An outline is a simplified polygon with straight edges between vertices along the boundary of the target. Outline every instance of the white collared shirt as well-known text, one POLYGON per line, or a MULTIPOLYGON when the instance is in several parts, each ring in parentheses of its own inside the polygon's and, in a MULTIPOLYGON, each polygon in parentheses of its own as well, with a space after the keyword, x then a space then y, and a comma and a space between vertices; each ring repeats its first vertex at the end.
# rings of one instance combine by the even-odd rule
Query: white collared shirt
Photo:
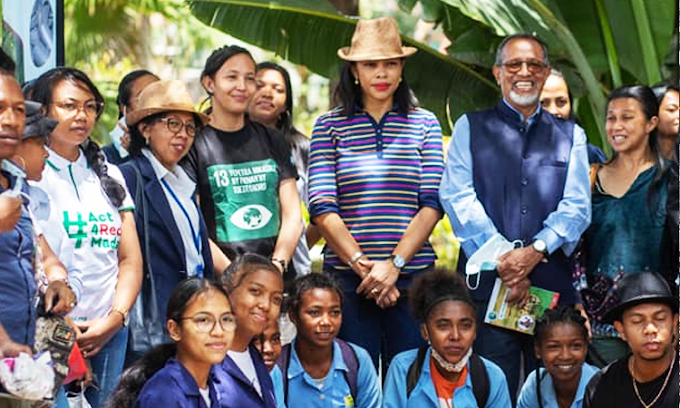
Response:
MULTIPOLYGON (((112 307, 118 281, 118 248, 122 231, 122 223, 120 212, 134 209, 134 204, 127 190, 126 184, 119 169, 115 166, 107 163, 108 174, 125 188, 126 196, 121 206, 117 208, 111 203, 102 188, 100 179, 88 165, 85 156, 81 151, 75 162, 71 162, 48 148, 49 156, 40 182, 31 182, 32 187, 39 188, 47 194, 43 196, 46 202, 34 203, 41 209, 35 213, 41 222, 44 234, 49 242, 59 242, 59 234, 64 234, 56 228, 63 228, 73 250, 73 265, 82 271, 83 288, 81 298, 69 315, 76 320, 83 321, 105 316, 112 307)), ((60 258, 60 248, 52 247, 60 258)))
POLYGON ((196 184, 190 179, 181 166, 176 165, 173 171, 166 169, 148 148, 143 148, 142 153, 150 162, 165 194, 184 245, 187 270, 187 276, 195 276, 198 270, 202 271, 204 267, 203 259, 201 254, 200 235, 200 220, 197 206, 193 200, 196 188, 196 184), (189 218, 183 213, 182 206, 189 218), (177 199, 173 198, 173 192, 177 199), (194 234, 199 234, 197 238, 194 234))

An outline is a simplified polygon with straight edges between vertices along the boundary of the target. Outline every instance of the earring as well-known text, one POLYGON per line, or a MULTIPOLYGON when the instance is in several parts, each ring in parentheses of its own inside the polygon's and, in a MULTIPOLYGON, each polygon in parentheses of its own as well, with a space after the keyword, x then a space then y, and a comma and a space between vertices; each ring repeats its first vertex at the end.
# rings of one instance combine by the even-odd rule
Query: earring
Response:
POLYGON ((149 144, 149 138, 145 138, 145 142, 148 147, 149 144))
POLYGON ((355 85, 359 85, 359 81, 358 77, 355 77, 354 83, 355 85))
POLYGON ((401 76, 399 79, 399 83, 401 83, 403 79, 401 76))

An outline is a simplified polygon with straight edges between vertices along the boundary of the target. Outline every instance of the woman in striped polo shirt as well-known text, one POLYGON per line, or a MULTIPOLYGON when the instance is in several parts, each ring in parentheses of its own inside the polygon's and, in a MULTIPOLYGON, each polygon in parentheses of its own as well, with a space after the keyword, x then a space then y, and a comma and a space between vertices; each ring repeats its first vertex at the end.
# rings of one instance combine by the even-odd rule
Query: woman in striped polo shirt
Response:
POLYGON ((436 257, 432 247, 427 240, 442 212, 437 196, 443 165, 442 141, 440 124, 431 112, 415 107, 415 101, 402 74, 405 58, 416 52, 415 48, 402 46, 396 22, 390 18, 358 21, 351 45, 338 50, 338 55, 347 62, 342 69, 335 97, 343 104, 317 119, 311 142, 309 185, 311 218, 320 229, 328 245, 325 250, 324 271, 332 275, 342 283, 346 301, 343 306, 343 323, 339 337, 355 343, 368 350, 377 368, 380 354, 385 365, 400 351, 420 346, 422 342, 417 323, 409 311, 406 296, 414 275, 432 269, 436 257))

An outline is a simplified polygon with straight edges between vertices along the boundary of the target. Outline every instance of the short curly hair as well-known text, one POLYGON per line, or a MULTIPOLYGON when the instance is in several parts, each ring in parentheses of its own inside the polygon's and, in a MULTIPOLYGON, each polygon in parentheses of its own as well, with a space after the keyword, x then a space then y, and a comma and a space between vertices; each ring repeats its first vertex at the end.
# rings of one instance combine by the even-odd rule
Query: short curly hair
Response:
POLYGON ((476 315, 476 307, 467 288, 466 284, 462 277, 453 271, 445 268, 436 268, 435 270, 421 274, 415 278, 409 293, 411 308, 414 317, 421 322, 425 322, 433 308, 438 304, 444 301, 451 300, 460 301, 470 304, 476 315))
POLYGON ((303 294, 314 289, 321 289, 336 293, 340 301, 340 305, 342 308, 344 296, 342 289, 338 281, 328 275, 319 273, 310 273, 295 280, 294 287, 290 297, 290 305, 289 312, 293 314, 294 316, 299 317, 300 310, 302 305, 302 298, 303 294))

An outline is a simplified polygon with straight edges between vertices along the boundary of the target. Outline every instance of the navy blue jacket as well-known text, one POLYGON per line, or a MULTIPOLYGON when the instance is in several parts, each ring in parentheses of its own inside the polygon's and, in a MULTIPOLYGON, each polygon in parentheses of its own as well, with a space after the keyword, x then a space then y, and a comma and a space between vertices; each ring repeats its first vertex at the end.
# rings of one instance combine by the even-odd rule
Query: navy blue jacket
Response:
POLYGON ((258 351, 253 346, 249 346, 249 350, 255 369, 257 377, 261 387, 262 397, 261 397, 232 359, 227 355, 221 364, 214 366, 213 371, 215 375, 214 380, 214 384, 218 394, 221 408, 240 408, 244 407, 253 408, 277 408, 272 379, 269 374, 258 351))
MULTIPOLYGON (((478 198, 499 232, 510 241, 520 240, 526 245, 530 245, 534 236, 543 229, 543 221, 555 210, 562 199, 573 141, 574 123, 562 120, 544 111, 539 111, 535 120, 528 127, 516 113, 502 101, 493 108, 468 114, 470 125, 470 147, 474 168, 474 187, 478 198)), ((555 251, 548 257, 549 263, 539 263, 530 276, 533 285, 560 293, 560 303, 572 304, 577 302, 571 280, 571 262, 563 251, 555 251)), ((491 274, 482 274, 479 290, 473 292, 473 296, 488 298, 495 279, 491 274)))
MULTIPOLYGON (((132 408, 154 408, 158 407, 169 408, 207 408, 205 401, 201 395, 195 380, 183 365, 173 358, 167 361, 166 365, 149 379, 142 389, 135 402, 132 408)), ((210 376, 208 380, 209 395, 211 403, 211 408, 219 407, 219 403, 215 389, 210 376)))
MULTIPOLYGON (((149 272, 148 265, 150 263, 153 274, 157 300, 160 310, 160 316, 164 317, 168 299, 173 288, 181 281, 187 277, 186 257, 183 241, 163 189, 148 159, 141 154, 133 157, 126 163, 119 167, 125 179, 129 191, 135 203, 135 221, 144 261, 144 273, 146 277, 149 272), (144 227, 142 198, 137 196, 137 177, 133 168, 135 164, 139 170, 142 178, 142 191, 145 196, 148 207, 146 211, 148 227, 149 249, 150 254, 147 254, 144 239, 144 227)), ((200 231, 202 246, 202 254, 205 266, 204 278, 213 279, 213 263, 208 242, 208 232, 199 210, 200 231)), ((151 295, 148 283, 145 279, 142 289, 142 295, 145 299, 151 295)))

